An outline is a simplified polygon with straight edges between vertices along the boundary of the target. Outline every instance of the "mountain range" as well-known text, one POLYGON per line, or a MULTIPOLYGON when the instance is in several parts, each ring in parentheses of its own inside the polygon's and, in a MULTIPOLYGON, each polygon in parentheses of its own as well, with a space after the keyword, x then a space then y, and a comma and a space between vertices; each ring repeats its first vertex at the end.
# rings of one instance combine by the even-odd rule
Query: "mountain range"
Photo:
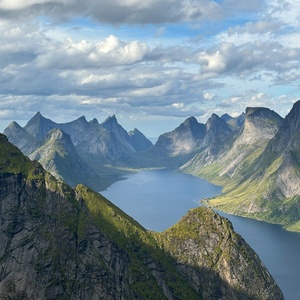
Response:
POLYGON ((232 117, 227 114, 220 116, 212 114, 205 124, 199 123, 195 117, 190 117, 172 131, 161 134, 154 146, 138 129, 128 132, 119 125, 115 116, 108 117, 104 122, 100 123, 95 119, 89 122, 83 117, 68 123, 58 124, 37 113, 23 128, 13 121, 4 131, 9 140, 32 159, 37 160, 52 174, 73 186, 81 182, 99 192, 130 170, 142 168, 172 168, 204 178, 223 187, 222 194, 212 199, 205 199, 206 204, 230 213, 264 220, 270 222, 280 224, 289 230, 300 231, 300 161, 299 140, 300 100, 294 104, 288 115, 284 118, 268 108, 260 107, 248 107, 239 117, 232 117))
POLYGON ((28 122, 23 128, 14 121, 4 130, 4 134, 8 137, 10 141, 33 160, 37 160, 43 165, 45 169, 58 178, 63 180, 72 186, 82 183, 96 190, 102 190, 120 177, 124 172, 120 168, 133 166, 134 157, 138 152, 142 152, 153 146, 151 142, 137 129, 127 132, 119 125, 115 116, 109 117, 100 125, 95 118, 89 122, 83 116, 71 122, 60 124, 54 122, 44 117, 38 112, 28 122), (118 165, 119 169, 113 167, 118 165))
MULTIPOLYGON (((73 188, 46 172, 36 160, 32 161, 0 133, 0 299, 40 300, 61 299, 157 299, 252 300, 283 299, 283 295, 271 276, 255 253, 233 229, 229 221, 208 208, 202 207, 191 210, 176 224, 162 233, 148 231, 118 208, 98 193, 81 184, 73 188)), ((70 135, 66 135, 62 130, 41 126, 41 130, 31 134, 46 147, 51 139, 72 145, 70 135)))

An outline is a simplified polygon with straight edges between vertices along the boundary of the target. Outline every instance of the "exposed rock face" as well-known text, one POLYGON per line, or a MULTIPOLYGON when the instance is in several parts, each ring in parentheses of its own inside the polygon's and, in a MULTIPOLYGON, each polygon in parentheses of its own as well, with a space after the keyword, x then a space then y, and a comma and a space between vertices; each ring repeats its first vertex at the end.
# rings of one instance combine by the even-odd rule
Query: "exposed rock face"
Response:
POLYGON ((195 151, 202 141, 205 135, 205 126, 197 121, 195 117, 190 117, 184 121, 181 125, 172 131, 161 135, 155 145, 157 147, 165 149, 171 155, 184 155, 195 151))
POLYGON ((231 130, 236 130, 240 129, 243 125, 245 120, 245 113, 242 113, 242 114, 236 117, 231 117, 230 115, 226 114, 222 115, 221 118, 225 120, 228 125, 233 129, 231 130))
POLYGON ((300 148, 300 100, 293 105, 293 107, 290 112, 286 117, 280 129, 275 137, 266 150, 267 151, 271 151, 279 153, 291 151, 295 151, 298 152, 300 148))
POLYGON ((244 124, 242 132, 237 141, 238 144, 254 144, 259 145, 263 144, 268 141, 274 137, 283 121, 283 118, 273 111, 267 108, 249 108, 249 106, 246 110, 246 115, 244 124))
MULTIPOLYGON (((279 159, 281 159, 281 163, 276 171, 276 180, 279 191, 286 198, 292 197, 296 195, 300 196, 300 172, 299 168, 300 164, 300 100, 294 104, 294 105, 290 112, 286 117, 282 125, 273 139, 269 143, 261 157, 261 161, 265 160, 269 157, 272 157, 270 164, 279 159)), ((299 216, 300 218, 300 211, 299 216)))
POLYGON ((57 178, 66 181, 70 186, 75 186, 79 183, 87 185, 96 190, 106 182, 104 181, 109 179, 104 177, 106 176, 100 177, 95 170, 82 160, 73 144, 69 135, 59 129, 54 129, 48 133, 43 140, 41 148, 40 147, 29 155, 29 159, 39 161, 47 171, 57 178))
POLYGON ((37 149, 41 144, 39 140, 29 133, 24 129, 17 123, 13 122, 4 130, 4 134, 9 137, 10 142, 12 143, 20 149, 22 149, 22 150, 25 155, 28 155, 37 149))
POLYGON ((212 114, 212 115, 205 124, 206 132, 204 139, 201 144, 200 149, 202 149, 201 154, 202 158, 200 159, 207 163, 214 160, 226 149, 228 144, 232 138, 234 133, 226 122, 216 114, 212 114))
POLYGON ((267 271, 254 253, 232 229, 230 223, 207 208, 200 208, 192 211, 176 225, 164 233, 148 232, 136 222, 100 195, 81 185, 73 189, 55 179, 38 164, 23 156, 21 152, 9 143, 4 136, 0 134, 0 247, 0 299, 167 299, 243 299, 252 300, 283 299, 281 292, 267 271))
POLYGON ((40 112, 37 112, 32 119, 28 121, 28 122, 24 128, 24 130, 33 136, 39 139, 44 138, 47 134, 50 131, 55 128, 57 128, 56 126, 57 124, 49 119, 43 117, 40 112))
POLYGON ((240 173, 243 168, 243 164, 249 156, 250 157, 255 151, 261 152, 265 148, 267 144, 275 135, 278 131, 283 121, 283 118, 273 111, 266 108, 251 108, 247 107, 245 115, 245 121, 238 136, 230 148, 222 157, 221 162, 224 166, 219 175, 222 176, 226 175, 233 179, 236 176, 240 176, 240 173))
POLYGON ((153 146, 152 142, 145 137, 143 133, 138 130, 139 129, 134 128, 134 130, 128 132, 129 135, 131 139, 131 143, 136 151, 145 151, 153 146))

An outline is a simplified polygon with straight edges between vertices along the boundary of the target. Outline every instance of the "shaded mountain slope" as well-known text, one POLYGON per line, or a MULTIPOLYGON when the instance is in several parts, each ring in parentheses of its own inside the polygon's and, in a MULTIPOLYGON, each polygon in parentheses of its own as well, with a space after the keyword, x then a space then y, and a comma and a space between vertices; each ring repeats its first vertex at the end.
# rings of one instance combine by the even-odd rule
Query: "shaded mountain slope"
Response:
POLYGON ((69 136, 60 129, 54 129, 48 133, 43 140, 41 147, 29 155, 29 159, 39 161, 47 171, 57 178, 63 180, 73 187, 80 183, 88 186, 96 190, 100 187, 109 185, 113 181, 107 176, 103 175, 100 177, 98 173, 80 158, 69 136))
POLYGON ((28 155, 40 147, 41 143, 39 139, 35 137, 24 129, 16 122, 12 122, 6 129, 5 127, 4 134, 8 137, 9 137, 10 142, 12 143, 20 149, 21 149, 24 154, 28 155))
POLYGON ((201 208, 190 211, 177 225, 162 233, 156 233, 148 231, 99 194, 80 184, 74 189, 55 179, 36 162, 32 162, 15 147, 10 144, 4 136, 0 134, 0 206, 1 210, 0 235, 0 299, 225 299, 253 300, 276 299, 283 299, 281 291, 255 254, 238 234, 234 232, 230 223, 207 208, 201 208))

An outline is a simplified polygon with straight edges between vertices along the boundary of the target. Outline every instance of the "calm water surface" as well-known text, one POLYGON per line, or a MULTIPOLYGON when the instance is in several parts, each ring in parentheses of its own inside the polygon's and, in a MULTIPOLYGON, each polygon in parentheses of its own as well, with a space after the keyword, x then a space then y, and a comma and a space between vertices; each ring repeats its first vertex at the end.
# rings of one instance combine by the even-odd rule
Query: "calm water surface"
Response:
MULTIPOLYGON (((143 171, 129 175, 127 179, 115 183, 106 190, 101 193, 119 207, 145 227, 156 231, 163 231, 174 224, 190 209, 198 206, 198 201, 203 198, 214 196, 221 192, 221 188, 201 179, 185 174, 177 173, 170 170, 151 170, 149 171, 143 171)), ((241 234, 244 238, 257 253, 260 257, 284 293, 286 300, 300 300, 300 234, 287 232, 279 226, 246 218, 234 216, 219 212, 223 216, 227 217, 233 224, 236 231, 241 234)))

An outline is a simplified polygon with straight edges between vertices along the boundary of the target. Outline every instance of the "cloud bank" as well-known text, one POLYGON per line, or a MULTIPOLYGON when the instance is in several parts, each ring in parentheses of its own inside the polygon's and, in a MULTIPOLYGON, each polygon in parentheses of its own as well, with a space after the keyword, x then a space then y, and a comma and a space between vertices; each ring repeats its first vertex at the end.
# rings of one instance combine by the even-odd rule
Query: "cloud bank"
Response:
POLYGON ((99 114, 119 114, 125 118, 129 116, 136 120, 140 116, 171 118, 184 118, 193 115, 205 119, 211 112, 237 114, 242 112, 246 106, 269 106, 284 115, 299 95, 300 46, 298 46, 300 21, 296 12, 300 10, 300 4, 290 1, 267 0, 263 1, 239 1, 235 0, 213 1, 205 0, 165 1, 151 0, 147 1, 127 0, 104 1, 94 0, 46 0, 14 1, 2 0, 0 4, 0 57, 1 73, 0 77, 1 115, 2 119, 29 119, 36 110, 50 112, 59 109, 63 111, 62 118, 67 114, 71 116, 99 114))

